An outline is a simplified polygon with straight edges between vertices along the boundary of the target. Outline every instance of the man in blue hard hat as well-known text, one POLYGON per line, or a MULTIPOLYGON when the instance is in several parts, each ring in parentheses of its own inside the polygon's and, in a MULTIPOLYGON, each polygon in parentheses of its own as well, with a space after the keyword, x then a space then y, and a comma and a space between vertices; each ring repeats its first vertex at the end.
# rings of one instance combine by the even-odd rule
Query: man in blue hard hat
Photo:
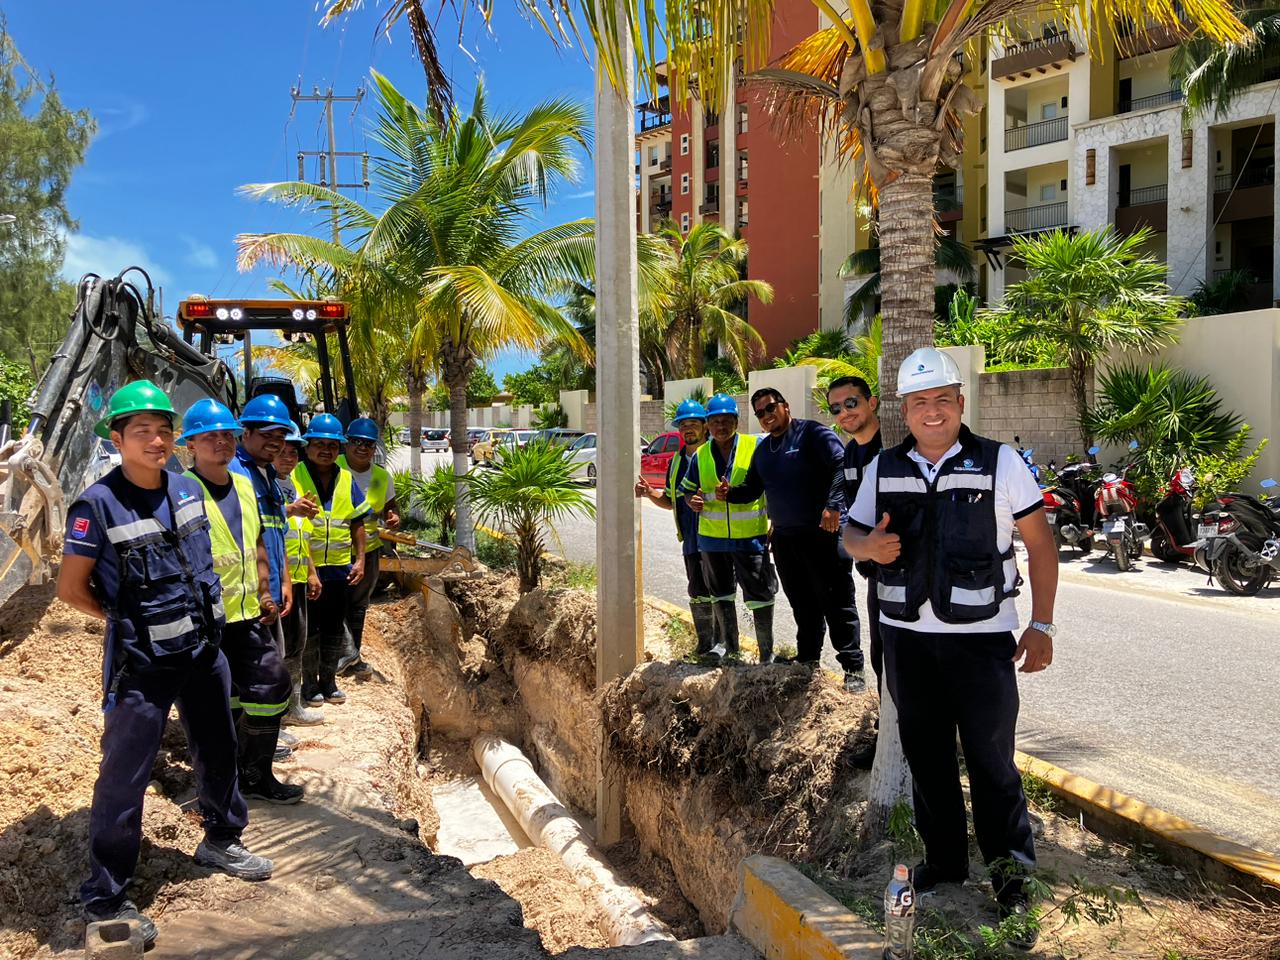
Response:
POLYGON ((734 397, 721 393, 713 396, 706 406, 711 441, 700 446, 680 487, 690 509, 699 514, 698 539, 706 582, 713 597, 718 636, 714 654, 738 655, 738 628, 736 606, 736 586, 741 586, 747 607, 752 613, 761 664, 773 662, 773 620, 777 578, 768 554, 769 518, 763 493, 752 502, 730 503, 716 492, 723 481, 741 484, 756 452, 759 437, 738 433, 738 409, 734 397))
POLYGON ((691 509, 680 492, 681 486, 693 463, 696 452, 707 440, 707 410, 695 399, 685 399, 677 408, 673 421, 682 438, 682 448, 670 461, 665 488, 653 488, 642 475, 637 482, 634 490, 637 497, 645 496, 664 509, 673 510, 677 536, 682 545, 690 608, 696 635, 696 656, 709 655, 716 644, 715 615, 715 599, 706 581, 698 544, 698 514, 691 509))
POLYGON ((357 677, 368 677, 373 670, 360 656, 367 610, 378 581, 382 542, 378 534, 379 523, 384 522, 392 530, 398 528, 400 521, 394 486, 390 473, 382 466, 373 461, 380 433, 376 421, 362 417, 354 420, 347 426, 345 452, 337 461, 339 466, 350 471, 356 483, 364 492, 370 509, 365 519, 366 534, 364 578, 349 591, 346 619, 349 644, 339 665, 339 675, 349 673, 357 677))
POLYGON ((350 472, 336 463, 346 436, 338 417, 325 413, 315 415, 304 438, 307 442, 302 462, 294 469, 293 481, 300 494, 320 504, 312 521, 311 553, 321 584, 321 592, 309 611, 308 639, 303 664, 304 681, 303 698, 312 705, 344 703, 347 695, 336 684, 337 668, 345 643, 345 616, 351 589, 364 578, 366 497, 350 472))
POLYGON ((303 788, 276 780, 272 765, 279 737, 282 716, 288 707, 291 684, 274 634, 280 611, 273 599, 269 582, 269 567, 257 497, 251 479, 229 470, 242 429, 228 408, 208 397, 193 404, 183 417, 183 432, 178 442, 192 450, 194 464, 184 475, 198 482, 202 488, 210 529, 214 568, 220 577, 226 621, 221 645, 231 670, 233 711, 238 712, 240 780, 243 795, 277 804, 295 804, 303 798, 303 788))
POLYGON ((243 879, 262 880, 272 875, 273 863, 246 850, 240 839, 247 822, 247 807, 238 787, 236 734, 231 712, 229 666, 219 647, 225 620, 221 580, 214 570, 209 521, 200 484, 163 469, 174 451, 174 410, 166 394, 149 381, 135 381, 116 390, 94 433, 116 444, 122 464, 85 490, 68 510, 64 553, 58 580, 58 599, 95 618, 105 620, 102 758, 89 816, 89 877, 79 890, 87 921, 135 920, 147 945, 156 941, 156 927, 126 896, 140 854, 144 797, 171 707, 176 704, 190 747, 205 838, 196 850, 196 861, 243 879))

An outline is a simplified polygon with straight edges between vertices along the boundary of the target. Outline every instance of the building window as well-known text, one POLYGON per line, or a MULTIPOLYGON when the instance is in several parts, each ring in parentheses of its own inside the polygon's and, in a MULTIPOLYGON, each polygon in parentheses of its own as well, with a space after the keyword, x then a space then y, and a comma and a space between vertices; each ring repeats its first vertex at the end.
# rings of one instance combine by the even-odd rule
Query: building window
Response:
POLYGON ((690 224, 690 216, 687 212, 681 214, 681 229, 686 232, 689 230, 690 224))
POLYGON ((1045 184, 1040 186, 1039 191, 1039 198, 1041 202, 1054 202, 1056 199, 1056 186, 1053 184, 1045 184))
POLYGON ((744 198, 739 205, 739 211, 737 221, 737 226, 742 229, 748 225, 748 202, 744 198))
POLYGON ((706 204, 710 206, 713 205, 718 207, 719 201, 719 183, 710 183, 705 185, 704 192, 704 199, 706 204))
POLYGON ((686 133, 682 133, 680 139, 680 155, 684 156, 689 153, 689 135, 686 133))
POLYGON ((739 104, 737 109, 738 111, 737 134, 746 134, 748 131, 748 106, 745 104, 739 104))
POLYGON ((1055 119, 1058 115, 1058 109, 1057 104, 1053 102, 1049 102, 1041 105, 1040 114, 1042 120, 1055 119))
POLYGON ((737 179, 741 181, 748 181, 748 150, 743 150, 738 152, 737 179))
POLYGON ((654 166, 658 164, 660 159, 659 146, 655 144, 649 147, 649 165, 654 166))
POLYGON ((718 141, 711 141, 707 144, 705 165, 708 169, 719 167, 720 163, 720 146, 718 141))
POLYGON ((690 178, 688 173, 683 173, 681 176, 681 194, 686 196, 689 192, 690 184, 690 178))

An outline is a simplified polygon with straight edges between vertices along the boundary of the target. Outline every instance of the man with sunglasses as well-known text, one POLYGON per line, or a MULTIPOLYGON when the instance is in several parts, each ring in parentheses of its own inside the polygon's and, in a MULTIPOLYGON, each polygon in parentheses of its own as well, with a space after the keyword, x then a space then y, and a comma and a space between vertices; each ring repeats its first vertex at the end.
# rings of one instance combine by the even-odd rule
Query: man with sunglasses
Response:
POLYGON ((349 637, 348 646, 338 668, 338 675, 350 674, 359 678, 369 677, 373 670, 361 657, 360 653, 367 610, 378 581, 382 541, 378 534, 379 523, 384 521, 388 529, 397 529, 400 522, 394 487, 389 472, 373 460, 379 435, 377 422, 369 418, 357 418, 348 425, 344 454, 337 459, 338 466, 349 471, 356 483, 365 493, 370 512, 365 517, 365 552, 364 577, 349 590, 346 614, 346 626, 349 637))
POLYGON ((840 518, 844 510, 844 447, 834 432, 816 421, 792 418, 786 399, 774 388, 760 388, 751 397, 751 407, 766 435, 761 439, 743 480, 736 485, 723 481, 717 494, 733 504, 766 496, 772 528, 770 539, 774 561, 797 626, 797 662, 816 664, 820 658, 825 624, 844 672, 844 687, 851 692, 865 691, 864 659, 859 640, 859 626, 852 576, 852 561, 838 549, 840 518))

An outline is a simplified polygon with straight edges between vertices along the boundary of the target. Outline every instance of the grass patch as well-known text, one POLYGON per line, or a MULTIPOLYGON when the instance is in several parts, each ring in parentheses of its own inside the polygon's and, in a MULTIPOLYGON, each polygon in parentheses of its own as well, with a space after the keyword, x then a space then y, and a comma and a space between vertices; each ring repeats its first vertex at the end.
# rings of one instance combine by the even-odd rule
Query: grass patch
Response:
POLYGON ((1048 812, 1056 811, 1060 805, 1058 796, 1054 793, 1047 782, 1041 778, 1027 771, 1021 771, 1021 779, 1024 793, 1028 802, 1039 809, 1048 812))
POLYGON ((516 547, 513 541, 505 538, 501 539, 492 536, 482 531, 476 530, 476 547, 475 556, 479 561, 492 569, 499 570, 511 570, 515 568, 516 562, 516 547))
POLYGON ((567 561, 554 566, 547 564, 544 568, 543 579, 547 586, 563 587, 591 592, 595 592, 598 585, 598 572, 595 563, 585 562, 567 561))
POLYGON ((696 647, 696 636, 692 626, 681 617, 673 615, 667 615, 663 621, 662 630, 670 647, 672 660, 682 660, 691 658, 695 655, 696 647))

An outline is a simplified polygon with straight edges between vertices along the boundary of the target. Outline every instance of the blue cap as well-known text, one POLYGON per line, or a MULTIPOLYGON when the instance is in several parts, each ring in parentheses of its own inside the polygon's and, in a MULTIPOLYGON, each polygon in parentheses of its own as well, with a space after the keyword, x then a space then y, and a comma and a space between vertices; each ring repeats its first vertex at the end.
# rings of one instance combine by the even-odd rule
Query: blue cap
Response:
POLYGON ((184 446, 186 440, 197 435, 217 431, 231 431, 238 437, 243 431, 233 414, 225 405, 211 398, 205 398, 194 403, 184 414, 182 424, 182 433, 177 442, 184 446))
POLYGON ((307 432, 304 436, 303 440, 322 439, 335 440, 342 443, 346 439, 341 422, 336 416, 326 413, 321 413, 312 418, 307 432))
POLYGON ((680 403, 673 418, 673 424, 678 425, 685 420, 698 420, 705 421, 708 415, 707 411, 700 402, 694 399, 687 399, 680 403))
POLYGON ((722 415, 740 416, 735 398, 725 393, 718 393, 711 398, 706 407, 707 416, 722 415))
POLYGON ((363 439, 376 442, 379 438, 379 431, 377 423, 373 419, 361 417, 351 421, 346 430, 346 436, 348 441, 355 439, 363 439))
POLYGON ((266 424, 288 428, 292 426, 292 422, 287 405, 278 397, 273 394, 261 394, 251 399, 244 407, 241 416, 241 422, 248 424, 266 424))

